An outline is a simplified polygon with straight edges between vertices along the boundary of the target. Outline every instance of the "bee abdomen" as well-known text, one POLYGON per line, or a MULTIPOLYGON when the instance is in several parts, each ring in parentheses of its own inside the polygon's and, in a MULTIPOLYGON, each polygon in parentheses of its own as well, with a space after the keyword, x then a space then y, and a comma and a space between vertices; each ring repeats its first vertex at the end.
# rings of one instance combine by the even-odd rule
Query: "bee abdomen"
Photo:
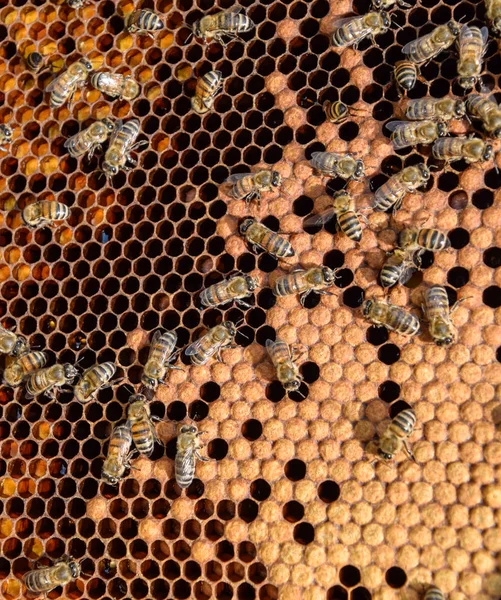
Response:
POLYGON ((154 447, 154 438, 152 433, 152 429, 149 423, 146 419, 142 419, 133 424, 131 428, 132 438, 138 451, 148 457, 152 454, 154 447))
POLYGON ((195 472, 195 461, 193 457, 190 461, 185 461, 185 456, 181 453, 177 453, 175 461, 175 476, 177 484, 183 489, 189 487, 193 480, 195 472))
POLYGON ((388 326, 400 334, 414 336, 420 331, 420 323, 418 318, 411 313, 409 313, 399 307, 393 307, 390 313, 388 326))
POLYGON ((38 52, 31 52, 26 58, 26 63, 29 70, 35 73, 39 71, 43 64, 44 60, 42 55, 38 52))
POLYGON ((353 27, 353 22, 352 22, 340 27, 336 30, 334 32, 332 36, 332 42, 335 47, 342 47, 353 42, 354 36, 352 31, 353 27))
POLYGON ((380 280, 383 287, 390 287, 399 281, 401 273, 401 269, 399 266, 391 265, 385 265, 382 269, 380 275, 380 280))
POLYGON ((424 229, 421 230, 418 242, 421 247, 431 250, 440 250, 445 249, 450 247, 450 241, 446 235, 442 232, 434 229, 424 229))
POLYGON ((354 212, 348 211, 338 216, 338 223, 341 230, 346 236, 354 241, 359 242, 362 236, 362 228, 359 220, 357 216, 354 212))
POLYGON ((279 277, 276 281, 273 289, 274 295, 279 296, 284 296, 291 295, 297 293, 302 290, 303 286, 302 287, 300 278, 303 278, 305 272, 299 271, 285 276, 279 277))
POLYGON ((265 248, 269 253, 274 255, 277 257, 289 257, 294 255, 294 251, 290 243, 278 234, 273 232, 269 237, 268 242, 265 248))
POLYGON ((393 418, 392 424, 396 429, 401 431, 406 437, 410 435, 414 428, 416 421, 416 415, 412 409, 405 409, 393 418))
POLYGON ((40 569, 34 570, 25 574, 23 578, 25 584, 28 589, 33 592, 40 592, 49 591, 60 583, 56 582, 53 582, 51 576, 52 568, 44 568, 40 569))
POLYGON ((446 291, 444 287, 439 285, 435 285, 426 291, 425 296, 425 303, 427 307, 432 308, 448 308, 449 304, 448 301, 448 297, 446 291))
POLYGON ((407 61, 400 61, 395 67, 395 78, 397 82, 401 87, 407 91, 412 89, 416 83, 417 79, 417 71, 414 63, 407 61))
POLYGON ((201 291, 200 296, 200 300, 203 306, 216 306, 224 303, 229 300, 228 287, 222 281, 221 283, 213 285, 201 291))
POLYGON ((426 592, 425 596, 425 600, 444 600, 444 596, 440 589, 435 586, 431 586, 426 592))

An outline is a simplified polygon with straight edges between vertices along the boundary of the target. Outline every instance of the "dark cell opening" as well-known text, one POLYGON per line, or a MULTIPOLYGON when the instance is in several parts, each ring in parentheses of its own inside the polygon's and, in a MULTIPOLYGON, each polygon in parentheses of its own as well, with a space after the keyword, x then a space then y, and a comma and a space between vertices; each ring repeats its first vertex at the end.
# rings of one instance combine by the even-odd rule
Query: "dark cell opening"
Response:
POLYGON ((467 230, 461 228, 457 228, 449 232, 448 236, 451 243, 452 248, 456 249, 460 249, 466 246, 469 242, 470 236, 467 230))
POLYGON ((392 567, 388 569, 385 575, 386 581, 390 587, 397 589, 401 588, 405 585, 407 581, 407 577, 404 570, 399 567, 392 567))
POLYGON ((296 459, 292 459, 286 463, 284 470, 286 476, 289 480, 294 481, 298 481, 305 478, 306 472, 306 464, 302 460, 296 459))
POLYGON ((366 588, 362 587, 357 587, 351 592, 351 596, 352 600, 371 600, 372 598, 371 593, 366 588))
POLYGON ((304 506, 300 503, 296 501, 290 501, 285 504, 283 508, 283 515, 284 519, 291 523, 295 523, 301 520, 304 516, 304 506))
POLYGON ((501 264, 501 248, 493 247, 485 251, 483 257, 483 262, 488 266, 492 268, 498 268, 501 264))
POLYGON ((353 587, 360 583, 361 577, 360 570, 354 566, 348 565, 341 568, 339 572, 339 578, 341 583, 348 588, 353 587))
POLYGON ((339 485, 335 482, 331 480, 328 480, 321 483, 318 488, 318 493, 319 497, 323 502, 327 503, 331 503, 336 501, 339 497, 340 493, 340 489, 339 485))
POLYGON ((259 479, 251 483, 250 489, 250 493, 253 498, 258 501, 262 501, 267 499, 271 494, 271 488, 270 484, 263 479, 259 479))
POLYGON ((368 327, 367 334, 367 341, 373 345, 378 346, 385 343, 389 338, 389 334, 388 330, 384 327, 373 326, 368 327))
POLYGON ((501 304, 501 289, 497 286, 490 286, 483 292, 482 299, 483 303, 488 306, 492 308, 498 308, 501 304))
POLYGON ((386 402, 392 402, 397 399, 400 395, 400 386, 395 382, 389 380, 384 382, 379 386, 378 391, 378 397, 386 402))
POLYGON ((327 593, 327 600, 348 600, 348 591, 342 586, 337 585, 330 588, 327 593))
POLYGON ((263 429, 261 423, 255 419, 251 419, 242 424, 242 435, 250 441, 254 441, 258 439, 262 434, 263 429))
POLYGON ((469 271, 462 267, 453 267, 447 274, 447 282, 451 285, 457 288, 461 287, 467 284, 469 280, 469 271))

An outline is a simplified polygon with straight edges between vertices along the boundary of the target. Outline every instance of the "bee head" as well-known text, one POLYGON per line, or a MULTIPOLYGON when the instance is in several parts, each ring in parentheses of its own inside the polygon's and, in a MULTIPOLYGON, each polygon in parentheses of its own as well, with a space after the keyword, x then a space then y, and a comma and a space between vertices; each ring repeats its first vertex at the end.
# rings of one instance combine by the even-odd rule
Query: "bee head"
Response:
POLYGON ((335 273, 331 268, 323 266, 322 270, 323 278, 326 283, 333 283, 335 280, 335 273))
POLYGON ((113 131, 113 130, 115 126, 112 120, 108 118, 104 118, 102 121, 102 123, 109 131, 113 131))
POLYGON ((379 448, 377 452, 379 456, 380 457, 385 460, 387 461, 393 459, 393 454, 388 453, 379 448))
POLYGON ((494 130, 492 134, 494 138, 501 138, 501 128, 498 128, 494 130))
POLYGON ((357 160, 356 162, 355 175, 354 175, 356 179, 361 179, 364 175, 364 165, 362 160, 357 160))
POLYGON ((384 27, 389 28, 391 25, 391 19, 387 12, 381 12, 381 16, 382 22, 384 27))
POLYGON ((197 429, 196 426, 192 425, 183 425, 180 430, 181 435, 182 434, 189 433, 193 434, 197 433, 197 429))
POLYGON ((453 35, 458 36, 460 32, 460 27, 459 23, 452 19, 447 24, 447 25, 449 29, 453 34, 453 35))
POLYGON ((141 377, 141 382, 145 387, 150 389, 154 389, 156 385, 156 380, 143 374, 142 379, 141 377))
POLYGON ((83 58, 78 62, 83 65, 86 70, 91 71, 93 70, 93 67, 90 61, 84 58, 83 58))
POLYGON ((81 570, 80 564, 78 562, 71 560, 68 564, 72 577, 75 579, 80 576, 81 570))
POLYGON ((12 136, 12 130, 9 125, 5 124, 0 124, 0 129, 5 137, 10 139, 12 136))
POLYGON ((447 346, 451 345, 453 342, 453 338, 451 337, 447 337, 436 341, 436 345, 440 347, 447 346))
POLYGON ((483 160, 486 161, 490 160, 493 156, 493 148, 491 144, 486 144, 483 155, 483 160))
POLYGON ((78 374, 78 372, 74 366, 68 363, 67 363, 63 365, 64 370, 65 378, 69 380, 73 380, 78 374))
POLYGON ((280 173, 276 171, 272 171, 272 175, 271 182, 274 187, 278 187, 281 185, 282 181, 282 177, 280 173))
POLYGON ((430 171, 428 167, 423 163, 422 163, 418 165, 419 170, 423 179, 428 180, 430 177, 430 171))
POLYGON ((475 83, 475 77, 459 77, 458 80, 459 85, 465 89, 470 89, 474 87, 475 83))
POLYGON ((298 379, 287 382, 284 386, 287 392, 291 392, 296 391, 300 388, 300 382, 298 379))
POLYGON ((461 100, 457 100, 455 103, 454 107, 454 111, 455 115, 459 118, 464 116, 466 113, 466 108, 464 102, 461 100))
POLYGON ((373 0, 372 4, 374 9, 379 10, 383 7, 383 1, 381 0, 373 0))
POLYGON ((237 330, 234 323, 230 321, 226 321, 221 324, 227 329, 231 336, 235 336, 237 331, 237 330))
POLYGON ((241 223, 239 228, 241 233, 243 234, 257 221, 253 218, 248 217, 250 218, 243 219, 245 220, 241 223))
POLYGON ((259 283, 258 279, 257 278, 253 278, 249 275, 245 275, 245 279, 247 286, 248 290, 252 292, 253 291, 258 287, 259 283))
POLYGON ((370 310, 373 304, 373 301, 371 300, 367 300, 363 303, 362 308, 362 312, 364 316, 368 316, 370 312, 370 310))
POLYGON ((120 478, 110 475, 104 471, 103 470, 101 479, 110 485, 115 486, 119 484, 120 478))
POLYGON ((17 336, 17 339, 15 343, 12 351, 11 354, 13 357, 18 357, 25 353, 29 348, 28 345, 26 338, 23 336, 17 336))
POLYGON ((114 166, 107 162, 104 162, 102 168, 104 172, 107 177, 111 177, 115 176, 118 172, 118 167, 114 166))
POLYGON ((446 123, 442 122, 439 122, 437 125, 437 129, 439 137, 443 137, 447 136, 448 132, 448 128, 446 123))

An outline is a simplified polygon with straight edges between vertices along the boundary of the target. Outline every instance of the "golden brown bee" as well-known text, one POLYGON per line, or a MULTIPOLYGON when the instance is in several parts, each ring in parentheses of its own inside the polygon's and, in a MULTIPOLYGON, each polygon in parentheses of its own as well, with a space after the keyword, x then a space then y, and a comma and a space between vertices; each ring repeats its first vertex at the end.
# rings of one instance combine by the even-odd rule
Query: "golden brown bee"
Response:
POLYGON ((407 118, 411 120, 429 120, 448 121, 454 118, 462 118, 466 113, 466 107, 464 101, 448 97, 440 98, 425 97, 420 99, 410 100, 407 106, 406 113, 407 118))
POLYGON ((188 346, 185 351, 186 355, 190 357, 192 364, 197 365, 205 365, 211 357, 216 355, 218 361, 221 361, 221 349, 232 347, 237 331, 235 325, 230 321, 226 321, 212 328, 200 338, 188 346))
POLYGON ((130 426, 133 441, 139 453, 144 455, 150 457, 153 451, 156 438, 155 428, 153 424, 150 409, 145 396, 141 394, 137 394, 130 397, 130 403, 127 412, 128 422, 130 426))
POLYGON ((346 120, 351 113, 362 113, 366 111, 349 106, 344 103, 340 101, 332 101, 326 100, 323 104, 323 109, 326 115, 328 121, 332 123, 341 123, 346 120))
POLYGON ((142 385, 150 389, 155 389, 160 383, 165 384, 165 378, 169 369, 179 369, 181 368, 169 363, 178 355, 174 352, 177 341, 177 334, 173 331, 162 332, 156 331, 153 337, 147 361, 144 368, 141 380, 142 385))
POLYGON ((138 119, 131 119, 125 123, 121 120, 118 120, 115 125, 115 129, 111 137, 108 148, 106 151, 102 168, 107 178, 111 178, 118 173, 120 168, 125 170, 129 170, 137 165, 137 161, 131 156, 131 152, 142 146, 147 144, 146 140, 135 143, 140 131, 140 124, 138 119))
POLYGON ((3 375, 3 380, 4 384, 14 387, 19 386, 26 377, 32 373, 44 367, 47 361, 47 355, 43 352, 37 351, 33 351, 25 354, 15 360, 5 368, 3 375))
POLYGON ((192 97, 191 102, 192 108, 196 113, 201 115, 206 113, 213 108, 214 102, 214 98, 223 86, 223 79, 221 71, 209 71, 208 73, 198 78, 195 89, 195 95, 192 97))
POLYGON ((117 73, 113 73, 106 71, 93 74, 90 81, 94 88, 111 97, 129 101, 134 99, 139 95, 140 91, 139 85, 130 74, 125 76, 117 73))
POLYGON ((252 308, 249 304, 243 301, 242 299, 250 296, 259 286, 259 279, 243 274, 220 282, 213 285, 201 291, 200 296, 201 304, 206 307, 214 307, 234 301, 239 305, 245 308, 252 308))
POLYGON ((403 0, 372 0, 372 7, 376 10, 388 10, 392 8, 396 5, 403 8, 409 8, 413 5, 408 4, 403 0))
POLYGON ((139 9, 141 10, 136 10, 126 15, 125 20, 125 27, 129 33, 135 33, 138 35, 147 35, 152 38, 154 37, 151 32, 161 30, 165 27, 159 16, 153 11, 145 9, 139 9))
POLYGON ((261 192, 273 191, 273 188, 280 187, 282 183, 282 178, 279 172, 272 170, 262 170, 255 173, 247 174, 236 174, 232 175, 226 179, 225 183, 233 185, 230 195, 236 199, 245 199, 248 206, 254 197, 260 206, 261 192))
POLYGON ((436 122, 429 120, 425 121, 395 121, 389 122, 386 126, 392 133, 390 138, 395 149, 399 149, 420 144, 431 144, 438 138, 448 135, 448 128, 446 123, 442 122, 436 122))
POLYGON ((410 459, 415 461, 414 456, 408 444, 407 438, 411 435, 415 427, 416 419, 416 415, 412 409, 405 409, 393 418, 391 422, 386 429, 379 441, 377 453, 379 457, 386 461, 392 460, 394 456, 403 448, 410 459))
POLYGON ((437 229, 427 228, 407 228, 400 233, 399 240, 399 244, 402 249, 412 252, 419 249, 422 250, 438 251, 446 249, 451 246, 450 241, 447 234, 437 229))
POLYGON ((451 315, 457 308, 462 301, 466 300, 466 298, 459 300, 449 309, 449 304, 447 294, 445 288, 440 285, 434 285, 426 291, 423 311, 429 323, 429 330, 432 338, 436 345, 441 346, 448 346, 454 342, 456 338, 456 331, 451 319, 451 315))
POLYGON ((131 452, 132 438, 130 426, 127 422, 126 424, 113 428, 110 440, 107 456, 103 463, 101 478, 111 485, 116 485, 122 480, 126 469, 130 467, 130 460, 135 451, 131 452))
POLYGON ((491 28, 494 34, 499 36, 501 33, 501 5, 499 0, 485 0, 486 15, 487 19, 491 22, 491 28))
POLYGON ((102 151, 101 144, 107 141, 114 129, 114 123, 109 119, 106 118, 100 121, 96 121, 86 129, 74 135, 65 142, 64 147, 67 148, 70 155, 76 158, 85 155, 88 151, 90 160, 96 150, 102 151))
POLYGON ((29 70, 34 73, 40 72, 43 68, 47 68, 47 66, 44 66, 44 57, 38 52, 34 51, 26 55, 25 60, 26 65, 29 70))
POLYGON ((251 245, 254 252, 260 248, 276 258, 292 257, 295 253, 290 243, 278 234, 272 231, 263 224, 258 222, 253 218, 247 218, 240 224, 240 232, 251 245))
POLYGON ((23 577, 23 581, 27 589, 31 592, 40 594, 49 592, 58 586, 62 586, 74 580, 80 576, 81 570, 79 563, 69 556, 65 555, 59 559, 50 567, 43 567, 27 572, 23 577))
POLYGON ((277 379, 288 393, 298 391, 303 380, 298 367, 295 362, 295 358, 288 344, 279 339, 275 341, 268 339, 266 342, 266 348, 277 373, 277 379))
POLYGON ((28 343, 25 337, 17 334, 4 328, 4 327, 0 325, 0 353, 9 355, 9 356, 17 358, 29 352, 30 350, 28 343))
POLYGON ((66 0, 68 5, 72 8, 77 9, 82 8, 85 4, 89 4, 91 0, 66 0))
POLYGON ((395 331, 402 335, 415 336, 420 330, 420 323, 418 318, 401 307, 374 299, 365 301, 362 307, 363 315, 374 324, 384 326, 390 331, 395 331))
POLYGON ((227 10, 203 17, 193 24, 193 31, 195 36, 202 38, 205 43, 209 43, 213 40, 225 45, 224 36, 231 38, 236 38, 238 33, 247 32, 254 29, 255 25, 247 15, 241 13, 243 7, 235 6, 227 10))
POLYGON ((44 368, 34 372, 26 380, 27 398, 32 398, 44 394, 55 400, 56 398, 55 391, 67 384, 71 384, 78 375, 77 370, 69 363, 57 364, 51 367, 44 368))
POLYGON ((463 25, 459 34, 459 56, 457 68, 458 74, 458 82, 460 86, 466 89, 473 88, 478 81, 482 71, 482 60, 487 48, 488 34, 488 27, 481 28, 474 26, 463 25))
POLYGON ((491 136, 497 138, 501 138, 501 109, 494 98, 488 98, 481 96, 478 94, 470 94, 467 99, 466 103, 469 114, 475 118, 481 120, 484 130, 491 136))
POLYGON ((337 228, 353 241, 360 242, 362 235, 362 228, 359 219, 361 215, 355 211, 355 203, 353 198, 345 191, 339 191, 334 194, 332 207, 328 208, 317 215, 313 215, 304 221, 305 226, 318 226, 326 223, 336 216, 337 219, 337 228))
POLYGON ((11 143, 13 135, 13 132, 10 126, 6 124, 0 124, 0 150, 7 151, 6 145, 11 143))
POLYGON ((189 487, 193 480, 195 473, 196 459, 206 462, 210 459, 201 455, 199 451, 201 447, 199 436, 205 432, 198 432, 196 425, 182 425, 177 440, 177 448, 175 460, 175 475, 176 481, 180 488, 185 488, 189 487))
POLYGON ((319 294, 328 295, 332 295, 324 289, 331 286, 333 286, 336 278, 335 271, 323 265, 323 267, 314 267, 307 270, 296 270, 289 274, 278 278, 275 283, 273 290, 274 295, 278 297, 297 294, 301 294, 300 302, 303 306, 306 299, 309 294, 314 291, 319 294))
POLYGON ((493 158, 494 154, 493 146, 479 138, 459 136, 461 137, 446 137, 435 141, 432 151, 435 158, 449 162, 451 162, 463 159, 469 164, 484 161, 488 161, 493 158))
POLYGON ((57 108, 63 105, 68 101, 71 103, 74 94, 77 88, 84 86, 90 73, 93 69, 92 64, 86 59, 82 58, 68 67, 64 72, 59 75, 50 83, 46 89, 50 94, 50 107, 57 108))
POLYGON ((364 165, 362 160, 353 158, 350 154, 342 155, 331 152, 313 152, 310 161, 311 166, 323 175, 331 177, 340 177, 346 180, 352 179, 359 180, 364 177, 364 165))
POLYGON ((426 63, 443 51, 453 45, 460 32, 460 25, 455 20, 451 20, 446 24, 437 26, 433 31, 406 44, 402 49, 402 53, 407 55, 408 59, 417 64, 426 63))
POLYGON ((61 202, 53 201, 36 201, 33 203, 25 206, 21 213, 21 217, 25 225, 29 227, 34 228, 49 226, 58 221, 66 220, 70 215, 70 208, 61 202))
POLYGON ((445 600, 444 594, 442 592, 438 587, 434 586, 430 586, 427 590, 424 597, 424 600, 445 600))
POLYGON ((413 62, 406 60, 396 62, 394 70, 394 76, 399 92, 405 94, 413 88, 417 82, 418 74, 417 67, 413 62))
POLYGON ((335 47, 346 47, 352 45, 358 46, 361 41, 369 36, 374 40, 375 36, 387 31, 390 26, 391 22, 389 15, 385 12, 370 12, 361 16, 355 16, 341 19, 334 24, 336 28, 332 37, 332 42, 335 47))
POLYGON ((74 387, 74 395, 80 402, 85 403, 95 398, 99 390, 107 386, 108 383, 114 375, 116 371, 116 366, 111 362, 107 362, 95 365, 84 372, 80 380, 74 387))
POLYGON ((398 283, 405 284, 411 277, 416 270, 412 257, 412 253, 405 250, 395 249, 386 261, 380 273, 380 277, 381 287, 388 288, 398 283))
POLYGON ((375 200, 374 211, 385 211, 393 207, 394 212, 399 209, 404 198, 407 193, 414 192, 418 188, 426 184, 430 177, 430 172, 427 166, 422 163, 417 165, 404 168, 399 172, 391 176, 388 181, 375 191, 375 200))

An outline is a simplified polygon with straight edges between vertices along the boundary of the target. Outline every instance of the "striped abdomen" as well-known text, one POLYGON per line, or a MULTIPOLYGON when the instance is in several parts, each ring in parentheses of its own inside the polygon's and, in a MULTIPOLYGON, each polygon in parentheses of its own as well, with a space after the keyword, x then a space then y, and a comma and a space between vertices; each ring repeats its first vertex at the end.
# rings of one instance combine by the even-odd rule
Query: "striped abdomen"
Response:
POLYGON ((436 118, 435 111, 436 100, 431 98, 424 98, 410 102, 408 106, 406 111, 406 115, 409 119, 414 120, 424 120, 436 118))
POLYGON ((436 229, 429 229, 425 228, 420 230, 417 240, 417 244, 422 248, 427 249, 433 251, 442 250, 450 247, 450 241, 446 234, 436 229))
POLYGON ((363 21, 364 17, 358 17, 341 26, 333 32, 332 40, 334 47, 342 47, 356 42, 362 39, 365 28, 363 25, 363 21))
POLYGON ((482 32, 479 27, 473 26, 468 26, 465 34, 460 36, 459 50, 460 56, 457 68, 459 75, 471 76, 474 75, 479 75, 482 69, 482 56, 484 48, 484 41, 482 32), (471 64, 475 67, 473 72, 470 71, 471 64))
POLYGON ((216 94, 219 89, 222 77, 222 73, 219 71, 210 71, 199 78, 196 85, 195 94, 197 97, 206 103, 209 100, 216 94))
POLYGON ((397 437, 402 438, 406 438, 410 436, 414 429, 416 421, 416 415, 412 409, 406 409, 396 415, 390 424, 389 428, 397 437))
POLYGON ((44 60, 42 55, 38 52, 31 52, 26 58, 26 64, 29 70, 35 73, 39 71, 43 65, 44 60))
POLYGON ((235 182, 231 191, 231 195, 236 199, 240 199, 244 198, 255 191, 257 189, 254 181, 254 177, 251 173, 247 176, 242 178, 235 182))
POLYGON ((359 219, 357 215, 354 211, 345 211, 337 215, 337 220, 340 230, 349 238, 354 241, 359 242, 362 236, 362 228, 359 219))
POLYGON ((142 9, 130 13, 126 18, 126 26, 130 32, 141 31, 154 31, 162 29, 164 26, 159 16, 152 11, 146 9, 142 9))
POLYGON ((120 129, 117 133, 114 139, 114 143, 126 150, 131 146, 132 146, 135 140, 139 133, 140 127, 138 119, 132 119, 121 125, 120 129))
POLYGON ((273 363, 275 367, 290 361, 291 359, 289 345, 281 340, 276 340, 274 343, 267 339, 266 346, 268 352, 273 363))
MULTIPOLYGON (((243 294, 235 294, 232 289, 234 280, 228 280, 213 285, 201 291, 200 296, 201 305, 208 307, 221 305, 219 304, 224 304, 234 299, 243 297, 249 293, 247 292, 243 291, 243 294)), ((240 279, 244 278, 237 278, 240 279)))
POLYGON ((411 90, 416 83, 417 79, 417 71, 416 67, 414 63, 410 61, 398 61, 395 66, 395 79, 398 85, 403 89, 407 91, 411 90))
POLYGON ((300 293, 306 291, 311 287, 308 283, 305 276, 307 272, 305 271, 296 271, 290 274, 280 277, 276 280, 273 291, 276 296, 285 296, 300 293))
POLYGON ((108 449, 107 459, 114 459, 118 461, 124 461, 128 454, 132 443, 132 436, 130 428, 126 425, 122 425, 117 427, 113 430, 108 449))
POLYGON ((54 366, 42 369, 32 374, 26 381, 26 389, 29 396, 33 397, 44 393, 51 390, 54 386, 62 386, 65 382, 64 369, 62 365, 54 365, 54 366))
POLYGON ((247 239, 253 244, 260 247, 273 256, 278 257, 276 258, 294 256, 294 251, 290 243, 281 236, 261 224, 257 223, 248 230, 247 239))
POLYGON ((438 159, 449 161, 458 160, 462 158, 465 139, 461 138, 445 137, 436 140, 433 145, 433 155, 438 159))
POLYGON ((403 273, 404 266, 401 262, 401 264, 385 264, 382 269, 380 273, 380 279, 382 287, 388 288, 396 284, 400 279, 403 273))
POLYGON ((34 592, 48 592, 60 585, 63 585, 69 582, 73 579, 69 568, 65 563, 60 563, 50 567, 46 567, 30 571, 24 575, 23 580, 29 591, 34 592))
POLYGON ((428 588, 424 597, 424 600, 444 600, 444 596, 440 589, 435 586, 432 586, 428 588))
POLYGON ((153 426, 148 416, 144 414, 143 418, 135 419, 131 422, 131 432, 134 443, 138 451, 148 457, 152 454, 154 447, 154 442, 155 440, 153 426))
POLYGON ((175 460, 175 476, 177 484, 183 489, 189 487, 194 478, 196 464, 194 450, 190 448, 182 452, 177 452, 175 460))
POLYGON ((388 314, 388 318, 385 325, 391 330, 393 330, 403 335, 407 335, 412 336, 417 334, 420 329, 420 323, 418 318, 414 315, 397 306, 393 305, 389 307, 388 314))
POLYGON ((448 315, 449 311, 449 306, 448 297, 445 288, 440 285, 434 285, 425 292, 425 301, 427 317, 429 321, 433 320, 436 316, 441 316, 448 315))
POLYGON ((394 175, 375 192, 375 198, 374 211, 385 211, 400 203, 404 196, 407 190, 401 181, 400 174, 400 173, 394 175))
POLYGON ((221 346, 221 342, 218 342, 213 339, 212 329, 198 341, 197 349, 195 353, 190 355, 191 362, 196 365, 204 365, 208 361, 210 357, 214 355, 221 346))
POLYGON ((24 355, 6 368, 4 372, 4 383, 13 387, 20 385, 24 377, 33 372, 44 367, 47 361, 47 358, 44 352, 38 351, 34 351, 24 355))
POLYGON ((53 202, 49 201, 40 201, 39 203, 41 219, 49 222, 63 220, 67 219, 70 215, 70 211, 69 207, 62 203, 57 201, 53 202))
POLYGON ((221 12, 216 20, 216 29, 231 32, 246 32, 251 30, 254 28, 254 24, 250 18, 246 15, 241 13, 227 12, 221 12))
POLYGON ((116 372, 116 366, 110 362, 96 365, 88 370, 83 374, 82 378, 74 388, 75 395, 79 401, 84 402, 89 401, 98 390, 109 382, 116 372))
POLYGON ((172 331, 168 331, 155 338, 149 352, 147 364, 145 366, 145 372, 149 372, 151 364, 164 366, 173 353, 177 340, 177 334, 172 331))

